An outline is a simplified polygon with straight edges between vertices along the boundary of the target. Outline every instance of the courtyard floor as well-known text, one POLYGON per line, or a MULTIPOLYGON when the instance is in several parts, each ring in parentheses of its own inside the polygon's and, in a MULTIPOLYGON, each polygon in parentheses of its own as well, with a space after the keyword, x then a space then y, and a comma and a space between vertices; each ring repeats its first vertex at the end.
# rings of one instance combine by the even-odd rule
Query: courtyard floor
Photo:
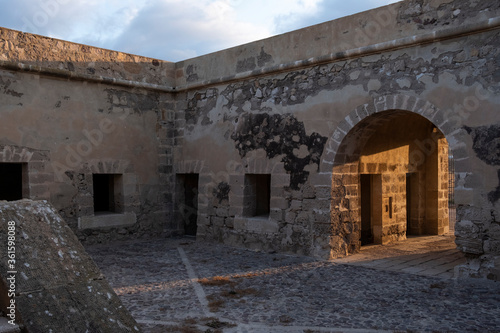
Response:
POLYGON ((364 247, 360 254, 333 261, 323 261, 310 258, 273 253, 267 253, 198 242, 187 238, 121 242, 107 245, 88 246, 87 249, 125 305, 146 333, 181 332, 343 332, 350 333, 373 332, 500 332, 500 283, 482 280, 453 280, 453 267, 465 259, 454 247, 452 236, 415 237, 395 245, 364 247))

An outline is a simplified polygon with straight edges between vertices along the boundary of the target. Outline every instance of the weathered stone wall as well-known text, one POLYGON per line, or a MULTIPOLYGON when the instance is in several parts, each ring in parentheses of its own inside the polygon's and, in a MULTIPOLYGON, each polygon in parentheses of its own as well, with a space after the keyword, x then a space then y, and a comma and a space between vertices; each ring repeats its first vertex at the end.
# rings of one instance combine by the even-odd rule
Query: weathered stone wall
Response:
POLYGON ((498 150, 500 91, 500 3, 489 1, 441 0, 408 0, 374 10, 173 64, 1 29, 0 46, 5 53, 0 77, 2 136, 0 143, 16 151, 26 151, 38 157, 31 162, 28 155, 20 156, 36 183, 30 184, 29 197, 48 197, 81 237, 93 241, 159 232, 183 232, 184 223, 196 216, 198 238, 264 250, 283 251, 328 258, 356 252, 360 246, 362 205, 360 184, 361 174, 371 174, 373 166, 380 175, 382 211, 391 196, 394 201, 394 221, 380 224, 380 237, 388 241, 402 239, 406 236, 406 214, 410 209, 412 233, 446 233, 446 166, 448 151, 455 157, 457 218, 456 231, 458 247, 470 258, 459 274, 499 278, 500 255, 498 150), (92 175, 96 173, 119 174, 122 186, 122 227, 114 217, 103 222, 92 211, 92 175), (441 134, 434 141, 421 134, 411 136, 412 114, 427 121, 430 130, 441 134), (390 119, 409 128, 395 139, 389 135, 378 137, 390 119), (407 173, 418 174, 408 180, 420 195, 408 209, 406 202, 407 173), (270 200, 264 214, 253 216, 251 210, 260 193, 270 200), (367 154, 378 138, 379 142, 375 157, 367 154), (197 201, 196 207, 185 207, 187 198, 197 201), (80 228, 108 223, 112 228, 80 228), (412 160, 424 162, 412 168, 412 160))
POLYGON ((82 241, 98 242, 114 239, 169 234, 177 230, 177 226, 168 223, 171 209, 172 195, 167 189, 171 181, 172 149, 175 102, 167 87, 174 82, 172 64, 164 62, 8 30, 0 29, 1 68, 0 73, 0 103, 1 107, 0 140, 0 163, 22 163, 27 166, 23 198, 50 200, 82 241), (93 174, 118 174, 120 184, 115 193, 117 207, 116 216, 98 216, 94 211, 93 174))
MULTIPOLYGON (((499 95, 498 84, 499 4, 491 2, 449 1, 406 1, 380 9, 176 64, 179 75, 178 88, 186 92, 177 95, 183 140, 175 149, 175 173, 185 172, 185 163, 202 166, 191 171, 199 174, 198 237, 267 250, 287 251, 325 257, 344 255, 359 250, 359 223, 361 211, 359 196, 360 155, 366 142, 374 139, 377 118, 385 118, 393 110, 410 112, 425 117, 447 140, 437 140, 431 150, 425 147, 412 154, 430 162, 417 182, 426 184, 426 199, 422 198, 414 207, 427 210, 428 215, 414 215, 418 232, 439 234, 447 231, 446 165, 448 145, 455 158, 458 185, 455 196, 458 207, 457 245, 470 256, 470 262, 489 262, 485 265, 463 267, 467 274, 495 277, 494 263, 499 254, 497 246, 498 237, 491 233, 497 224, 491 214, 496 211, 498 178, 495 154, 488 154, 478 141, 497 136, 499 95), (245 174, 271 174, 271 204, 268 218, 247 217, 241 208, 245 203, 245 174), (438 182, 427 184, 423 175, 437 173, 441 169, 438 182), (218 199, 220 187, 229 188, 222 200, 218 199), (434 220, 433 228, 425 228, 426 220, 434 220)), ((410 172, 406 164, 398 174, 385 172, 385 182, 395 185, 383 193, 384 200, 391 196, 395 198, 397 222, 386 227, 384 233, 390 239, 402 239, 406 232, 405 173, 410 172)))

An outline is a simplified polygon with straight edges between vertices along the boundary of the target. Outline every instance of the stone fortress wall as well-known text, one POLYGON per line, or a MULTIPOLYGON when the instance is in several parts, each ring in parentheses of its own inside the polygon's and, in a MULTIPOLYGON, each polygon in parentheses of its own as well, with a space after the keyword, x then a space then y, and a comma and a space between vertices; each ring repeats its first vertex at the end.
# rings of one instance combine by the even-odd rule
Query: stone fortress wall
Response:
POLYGON ((458 270, 463 275, 500 279, 499 113, 500 5, 494 1, 409 0, 177 63, 173 63, 110 51, 0 28, 0 113, 1 117, 0 164, 16 164, 7 171, 21 176, 19 196, 50 201, 82 240, 89 242, 164 234, 195 234, 200 239, 253 248, 331 258, 357 252, 362 244, 401 241, 408 235, 443 234, 449 231, 448 190, 448 158, 452 154, 455 166, 456 241, 459 249, 467 254, 468 263, 458 270))

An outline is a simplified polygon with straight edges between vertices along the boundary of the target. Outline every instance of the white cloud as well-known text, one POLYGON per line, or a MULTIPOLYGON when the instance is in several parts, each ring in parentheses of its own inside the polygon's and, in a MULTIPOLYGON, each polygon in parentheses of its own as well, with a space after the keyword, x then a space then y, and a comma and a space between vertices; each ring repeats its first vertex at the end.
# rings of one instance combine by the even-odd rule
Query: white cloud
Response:
POLYGON ((168 60, 180 60, 180 58, 173 59, 168 56, 194 56, 222 49, 269 36, 271 32, 266 26, 255 25, 248 21, 239 21, 236 9, 228 1, 162 0, 155 0, 150 2, 139 11, 128 27, 116 41, 113 47, 130 52, 138 48, 144 50, 148 55, 168 60))
POLYGON ((120 34, 120 32, 137 10, 137 2, 130 0, 110 0, 106 1, 88 0, 71 1, 67 0, 18 0, 2 6, 2 13, 0 13, 0 24, 7 27, 28 32, 79 42, 91 41, 104 43, 120 34))
POLYGON ((314 15, 321 0, 256 0, 252 1, 228 0, 151 0, 137 15, 128 28, 113 46, 124 51, 131 52, 139 46, 145 55, 175 61, 216 51, 230 47, 265 38, 280 33, 276 30, 275 17, 282 15, 294 16, 305 15, 314 15))

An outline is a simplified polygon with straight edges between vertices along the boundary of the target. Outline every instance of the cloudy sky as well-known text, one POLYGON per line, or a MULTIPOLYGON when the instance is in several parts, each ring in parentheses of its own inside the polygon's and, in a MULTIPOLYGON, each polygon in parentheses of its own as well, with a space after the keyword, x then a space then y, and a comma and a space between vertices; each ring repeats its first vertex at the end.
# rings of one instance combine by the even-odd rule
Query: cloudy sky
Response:
POLYGON ((171 61, 179 61, 290 31, 395 2, 398 0, 151 0, 0 0, 0 26, 105 48, 171 61))

